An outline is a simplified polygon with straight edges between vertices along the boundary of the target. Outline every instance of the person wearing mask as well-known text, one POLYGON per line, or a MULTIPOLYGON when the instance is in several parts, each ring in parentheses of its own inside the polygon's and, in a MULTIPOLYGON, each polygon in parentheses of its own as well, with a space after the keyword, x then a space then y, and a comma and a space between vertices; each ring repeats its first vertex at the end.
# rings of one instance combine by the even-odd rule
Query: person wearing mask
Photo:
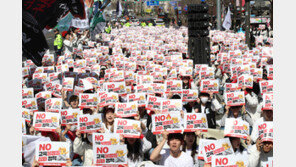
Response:
POLYGON ((222 107, 219 102, 215 99, 213 97, 213 93, 200 93, 197 101, 197 105, 194 107, 194 111, 200 113, 205 113, 207 117, 208 124, 208 128, 212 128, 215 129, 216 127, 216 116, 215 112, 216 112, 222 107))
POLYGON ((175 167, 180 167, 184 166, 189 167, 193 167, 193 161, 192 157, 188 155, 184 152, 181 149, 182 144, 183 146, 184 139, 182 134, 178 133, 173 133, 169 134, 166 130, 162 133, 163 139, 159 144, 152 152, 150 156, 150 160, 154 162, 159 162, 159 166, 160 165, 175 167), (164 149, 163 151, 163 148, 166 142, 169 146, 169 149, 164 149))
POLYGON ((57 61, 58 56, 60 56, 62 52, 63 40, 61 34, 60 34, 58 29, 54 29, 55 38, 54 43, 55 57, 55 61, 57 61))
POLYGON ((246 112, 245 107, 246 106, 227 106, 225 107, 226 111, 224 115, 221 120, 221 127, 224 127, 225 126, 225 122, 226 118, 239 118, 249 123, 250 127, 254 126, 253 125, 253 122, 249 114, 246 112))
POLYGON ((265 161, 265 164, 268 160, 268 158, 272 158, 273 156, 273 141, 263 141, 259 138, 258 138, 255 144, 250 148, 249 165, 251 167, 262 167, 265 161))

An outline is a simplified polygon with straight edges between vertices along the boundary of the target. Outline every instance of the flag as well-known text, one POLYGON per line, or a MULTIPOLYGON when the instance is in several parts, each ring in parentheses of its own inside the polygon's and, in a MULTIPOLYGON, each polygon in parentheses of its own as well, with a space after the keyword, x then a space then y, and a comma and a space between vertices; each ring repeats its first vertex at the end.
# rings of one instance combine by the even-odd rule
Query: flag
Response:
POLYGON ((59 21, 55 28, 58 29, 59 29, 60 32, 67 31, 69 30, 71 24, 72 18, 73 20, 73 15, 69 12, 68 14, 59 21))
POLYGON ((229 30, 231 26, 231 14, 230 9, 228 6, 228 10, 226 15, 222 26, 227 30, 229 30))
POLYGON ((118 0, 117 5, 116 11, 117 15, 117 17, 121 17, 122 13, 122 6, 120 0, 118 0))
POLYGON ((104 13, 102 11, 98 11, 94 17, 91 23, 90 30, 90 32, 91 40, 95 40, 95 36, 100 33, 103 32, 106 25, 104 13))

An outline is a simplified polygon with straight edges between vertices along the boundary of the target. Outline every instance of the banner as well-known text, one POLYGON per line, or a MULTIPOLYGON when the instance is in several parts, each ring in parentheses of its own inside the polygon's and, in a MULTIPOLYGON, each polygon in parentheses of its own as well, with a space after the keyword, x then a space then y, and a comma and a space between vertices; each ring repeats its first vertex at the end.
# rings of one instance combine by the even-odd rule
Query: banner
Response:
POLYGON ((140 138, 140 131, 138 131, 138 128, 141 128, 141 122, 139 121, 129 119, 125 119, 115 118, 114 123, 114 133, 121 134, 126 138, 140 138))
POLYGON ((166 114, 153 114, 152 117, 152 130, 153 134, 160 134, 165 130, 171 133, 181 133, 183 129, 181 124, 182 124, 181 120, 181 116, 180 113, 174 112, 166 114))
POLYGON ((136 102, 130 102, 128 103, 116 103, 115 106, 115 113, 117 117, 132 117, 138 115, 137 110, 138 112, 138 103, 136 102))
POLYGON ((60 118, 60 114, 59 113, 45 112, 36 112, 34 113, 33 122, 33 126, 34 126, 36 131, 42 131, 55 132, 56 129, 60 126, 59 122, 60 118))
POLYGON ((138 107, 145 107, 146 105, 146 97, 145 93, 135 93, 133 94, 128 94, 127 97, 127 102, 136 102, 138 103, 138 107))
POLYGON ((195 132, 197 130, 201 130, 202 132, 206 132, 208 131, 208 127, 207 118, 205 113, 185 113, 184 116, 184 132, 195 132))
POLYGON ((253 76, 251 75, 245 74, 238 77, 238 85, 240 90, 244 85, 247 89, 248 88, 252 89, 253 87, 253 76))
POLYGON ((33 98, 34 98, 34 89, 32 88, 23 88, 22 91, 22 99, 33 98))
POLYGON ((183 85, 182 87, 183 83, 182 80, 174 80, 168 81, 166 80, 165 82, 167 90, 166 93, 172 92, 173 93, 182 93, 183 85))
POLYGON ((125 94, 126 92, 126 86, 125 82, 110 82, 108 83, 104 83, 104 87, 107 91, 108 92, 112 92, 120 94, 125 94))
POLYGON ((97 107, 98 103, 98 101, 97 94, 86 93, 83 93, 79 94, 79 107, 82 108, 86 108, 97 107))
POLYGON ((72 124, 77 125, 78 123, 78 115, 82 115, 84 113, 79 109, 74 109, 68 108, 70 109, 65 109, 60 111, 61 117, 61 125, 64 126, 68 124, 72 124))
POLYGON ((253 76, 254 80, 261 80, 263 75, 263 69, 259 68, 251 68, 251 70, 250 71, 253 76))
POLYGON ((258 131, 259 137, 260 137, 262 141, 272 141, 273 143, 273 122, 267 121, 269 122, 265 121, 267 122, 262 122, 262 123, 258 125, 258 131))
POLYGON ((80 130, 82 134, 83 133, 91 133, 96 132, 102 129, 103 128, 102 121, 102 114, 88 115, 90 114, 81 114, 83 115, 78 115, 78 130, 80 130))
POLYGON ((93 145, 93 157, 94 165, 99 166, 109 166, 118 167, 121 165, 127 165, 127 146, 125 145, 93 145))
POLYGON ((248 165, 248 157, 246 156, 229 155, 228 155, 216 155, 212 157, 212 161, 211 165, 213 165, 210 167, 247 167, 248 165))
POLYGON ((93 133, 92 136, 92 141, 93 145, 119 145, 120 143, 120 136, 119 134, 111 133, 93 133))
POLYGON ((214 79, 203 79, 202 81, 201 79, 200 85, 201 83, 200 88, 200 92, 203 93, 207 93, 211 92, 215 93, 219 93, 219 81, 214 79))
POLYGON ((164 113, 177 112, 181 112, 183 108, 182 100, 180 99, 164 99, 163 101, 162 99, 161 106, 161 112, 164 113))
POLYGON ((35 154, 35 159, 38 161, 40 166, 66 166, 67 158, 70 158, 70 146, 68 142, 55 142, 51 141, 53 142, 40 142, 36 143, 35 154))
POLYGON ((22 118, 25 119, 26 122, 31 122, 31 119, 30 110, 25 108, 22 108, 22 118))
POLYGON ((60 113, 58 112, 62 109, 63 101, 61 98, 49 98, 51 99, 47 99, 45 102, 45 111, 47 112, 51 112, 60 113))
POLYGON ((166 92, 166 85, 161 83, 152 83, 151 86, 153 87, 153 91, 154 93, 158 93, 162 94, 166 92))
POLYGON ((137 84, 136 88, 136 92, 139 93, 152 94, 153 92, 153 88, 152 84, 137 84))
POLYGON ((240 138, 247 139, 247 136, 248 138, 250 132, 249 131, 249 123, 241 119, 231 118, 226 118, 225 123, 224 136, 240 138))
POLYGON ((162 106, 162 102, 163 98, 155 96, 148 95, 146 102, 146 108, 147 110, 156 111, 161 111, 162 107, 161 104, 162 106))
POLYGON ((212 161, 212 156, 217 155, 229 155, 234 154, 234 152, 231 144, 229 138, 222 138, 224 139, 214 140, 209 140, 205 141, 203 147, 199 149, 201 149, 203 153, 205 162, 207 163, 211 163, 212 161))
POLYGON ((227 93, 225 95, 225 101, 226 105, 231 106, 240 106, 245 105, 245 99, 244 92, 240 91, 239 92, 235 92, 227 93))
POLYGON ((273 81, 271 80, 264 80, 266 81, 261 81, 259 82, 260 90, 260 91, 262 95, 265 94, 272 94, 273 92, 273 81))
POLYGON ((199 79, 203 80, 206 79, 215 79, 214 71, 208 70, 206 71, 200 71, 199 75, 199 79))
POLYGON ((117 93, 106 93, 102 95, 101 95, 99 99, 100 99, 100 104, 102 107, 111 105, 115 105, 115 103, 119 102, 119 98, 117 93))
POLYGON ((264 94, 263 97, 263 104, 262 109, 265 110, 273 110, 273 94, 264 94))
POLYGON ((188 89, 183 89, 183 93, 182 100, 184 102, 193 102, 197 100, 198 96, 198 90, 188 89))
POLYGON ((22 107, 30 110, 34 112, 37 111, 38 111, 37 102, 35 98, 31 98, 27 99, 23 99, 22 102, 22 107))

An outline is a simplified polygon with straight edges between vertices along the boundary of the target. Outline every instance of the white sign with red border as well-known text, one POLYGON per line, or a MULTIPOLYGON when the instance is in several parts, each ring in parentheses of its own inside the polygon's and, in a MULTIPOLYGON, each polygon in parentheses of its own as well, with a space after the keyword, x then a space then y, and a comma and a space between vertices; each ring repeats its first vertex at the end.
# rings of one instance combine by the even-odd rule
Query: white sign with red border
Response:
POLYGON ((92 141, 93 145, 119 145, 120 143, 120 135, 115 133, 93 133, 92 136, 92 141))
POLYGON ((240 138, 247 139, 247 138, 249 134, 249 123, 241 119, 231 118, 226 118, 225 123, 224 136, 240 138))
POLYGON ((63 101, 61 98, 49 98, 51 99, 47 99, 45 102, 45 111, 48 112, 55 112, 57 113, 62 109, 63 101))
POLYGON ((127 119, 115 118, 114 123, 114 133, 121 134, 126 138, 140 138, 141 133, 140 132, 138 129, 139 128, 141 128, 141 122, 136 120, 127 119))
POLYGON ((203 79, 202 81, 201 79, 200 86, 200 92, 203 93, 210 93, 208 92, 218 93, 219 91, 219 81, 215 79, 203 79))
POLYGON ((36 131, 41 131, 54 132, 60 125, 59 120, 60 122, 60 115, 59 113, 45 112, 36 112, 34 113, 33 122, 33 126, 34 126, 36 131))
POLYGON ((152 117, 152 130, 153 134, 160 134, 165 130, 169 132, 170 133, 181 133, 183 129, 181 120, 181 116, 180 113, 176 112, 170 112, 172 113, 164 114, 153 114, 152 117))
POLYGON ((93 145, 93 159, 94 165, 99 166, 118 167, 122 166, 127 165, 127 146, 125 145, 93 145))
POLYGON ((77 125, 78 131, 79 129, 81 133, 91 133, 96 132, 102 129, 103 128, 102 121, 102 114, 88 115, 90 114, 81 114, 83 115, 78 115, 78 127, 77 125))
POLYGON ((231 106, 240 106, 245 105, 245 99, 244 92, 240 91, 238 92, 234 92, 226 93, 225 96, 225 101, 226 105, 231 106))
POLYGON ((117 117, 132 117, 138 115, 137 110, 138 112, 138 103, 136 102, 130 102, 128 103, 116 103, 115 106, 115 113, 117 117))
POLYGON ((208 131, 208 127, 207 118, 205 113, 185 113, 184 116, 184 132, 195 132, 197 130, 201 130, 202 132, 206 132, 208 131))
POLYGON ((64 126, 68 124, 72 124, 77 125, 78 123, 78 115, 82 115, 83 114, 82 110, 78 109, 65 109, 60 111, 61 117, 61 125, 64 126))

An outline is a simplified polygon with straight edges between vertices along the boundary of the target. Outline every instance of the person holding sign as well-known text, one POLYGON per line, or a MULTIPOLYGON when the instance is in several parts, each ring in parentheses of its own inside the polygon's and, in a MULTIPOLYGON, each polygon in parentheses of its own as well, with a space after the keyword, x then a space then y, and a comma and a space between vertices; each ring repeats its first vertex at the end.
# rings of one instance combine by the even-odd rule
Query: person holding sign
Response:
POLYGON ((160 143, 152 152, 150 156, 150 160, 154 162, 159 162, 159 165, 170 166, 180 166, 180 167, 184 166, 189 167, 193 167, 193 161, 192 157, 188 155, 181 150, 181 145, 183 144, 184 140, 183 135, 179 133, 173 133, 169 134, 166 130, 162 132, 163 139, 160 143), (166 141, 170 148, 168 149, 163 149, 164 146, 166 141))
POLYGON ((263 110, 262 112, 262 116, 264 117, 262 117, 255 122, 252 133, 251 134, 251 138, 254 143, 256 142, 259 136, 259 133, 258 126, 264 122, 273 122, 273 110, 263 110))
POLYGON ((224 127, 225 126, 225 122, 226 118, 239 118, 249 123, 250 126, 253 126, 253 122, 249 114, 247 113, 246 112, 244 104, 243 106, 227 106, 225 107, 226 111, 224 115, 221 120, 221 127, 224 127))
POLYGON ((199 95, 199 99, 197 100, 198 104, 194 107, 194 111, 197 112, 201 113, 205 113, 207 117, 208 123, 208 128, 212 128, 215 129, 216 127, 216 116, 215 112, 217 112, 221 107, 215 98, 214 100, 213 98, 213 94, 211 93, 200 93, 199 95))
POLYGON ((258 138, 255 144, 251 147, 249 151, 250 151, 249 162, 249 166, 254 167, 259 167, 263 166, 264 162, 267 162, 269 158, 272 158, 273 156, 273 142, 271 141, 262 141, 261 138, 258 138))
POLYGON ((257 119, 257 116, 256 118, 257 112, 258 100, 258 96, 254 93, 253 89, 247 88, 244 86, 243 85, 242 90, 243 90, 245 94, 245 98, 246 104, 245 103, 246 110, 250 115, 254 123, 257 119))

